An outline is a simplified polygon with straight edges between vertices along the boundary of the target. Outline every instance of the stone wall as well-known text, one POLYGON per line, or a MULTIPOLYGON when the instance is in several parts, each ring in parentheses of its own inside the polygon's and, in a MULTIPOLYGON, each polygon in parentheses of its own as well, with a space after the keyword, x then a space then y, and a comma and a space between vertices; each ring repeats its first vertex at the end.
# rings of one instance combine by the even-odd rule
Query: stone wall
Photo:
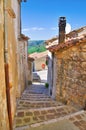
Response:
POLYGON ((27 52, 27 40, 22 39, 22 36, 19 41, 18 50, 18 55, 19 59, 18 64, 19 65, 18 70, 19 68, 18 72, 19 70, 19 77, 18 75, 19 79, 18 81, 19 81, 18 85, 19 83, 17 91, 17 98, 20 97, 26 86, 27 88, 28 84, 28 76, 27 72, 28 68, 27 52))
POLYGON ((6 28, 7 33, 7 37, 8 51, 8 57, 9 71, 9 84, 11 85, 10 88, 11 86, 10 90, 11 102, 12 114, 12 118, 14 118, 16 107, 16 89, 18 86, 18 74, 17 69, 18 71, 17 65, 17 61, 16 48, 16 44, 15 31, 14 24, 14 20, 8 13, 7 16, 7 25, 6 23, 7 29, 6 28))
POLYGON ((16 0, 16 2, 13 0, 12 1, 12 7, 16 15, 16 17, 13 22, 14 22, 14 31, 15 29, 14 33, 15 37, 16 42, 15 40, 16 48, 16 60, 17 64, 16 62, 17 66, 17 76, 18 86, 16 88, 16 98, 19 98, 27 85, 28 85, 28 78, 27 73, 28 65, 27 61, 28 63, 27 58, 27 41, 25 38, 24 40, 25 36, 23 35, 21 33, 21 21, 19 20, 21 20, 20 16, 21 18, 20 13, 21 15, 20 8, 20 2, 17 1, 19 0, 16 0), (23 39, 22 36, 24 37, 23 39))
MULTIPOLYGON (((0 45, 2 44, 3 46, 0 47, 1 48, 0 51, 2 52, 2 56, 1 54, 0 56, 3 61, 3 63, 1 65, 3 66, 3 70, 1 66, 0 67, 0 68, 3 73, 4 74, 0 73, 0 75, 2 78, 2 79, 0 78, 2 82, 6 84, 5 79, 5 75, 4 68, 5 62, 4 57, 4 53, 6 53, 6 57, 5 58, 9 67, 9 79, 10 95, 11 101, 10 99, 11 105, 12 121, 14 120, 14 117, 16 109, 16 89, 18 86, 18 75, 17 70, 18 72, 17 63, 17 59, 16 50, 17 44, 16 44, 15 27, 15 22, 16 20, 17 22, 16 14, 14 12, 14 8, 16 7, 12 8, 12 0, 8 0, 8 2, 4 3, 7 8, 6 9, 4 13, 4 11, 0 13, 1 15, 2 13, 3 18, 1 22, 2 22, 2 28, 0 23, 0 36, 1 36, 3 40, 1 40, 1 44, 0 45), (4 45, 6 43, 8 44, 5 46, 4 45), (6 50, 4 50, 4 46, 5 48, 6 47, 6 50), (6 21, 4 25, 4 20, 6 21), (3 26, 3 31, 2 29, 3 26), (2 51, 3 48, 3 53, 2 51), (5 33, 4 31, 5 29, 5 33), (15 17, 14 16, 15 14, 15 17), (14 20, 15 18, 15 21, 14 20)), ((3 125, 3 128, 0 128, 4 130, 7 129, 9 124, 5 116, 5 114, 7 115, 8 113, 6 111, 7 104, 7 100, 5 99, 4 101, 4 98, 6 98, 6 86, 1 84, 0 86, 2 87, 3 91, 0 92, 2 92, 1 96, 2 96, 1 100, 3 100, 1 104, 2 104, 1 111, 2 112, 1 115, 3 112, 3 116, 0 116, 2 118, 3 122, 3 124, 1 126, 3 125), (5 123, 6 121, 6 125, 5 127, 5 123), (5 90, 4 88, 5 86, 5 90), (4 116, 4 120, 3 118, 4 116)), ((2 9, 5 9, 2 7, 1 5, 2 9)), ((16 0, 15 2, 17 2, 16 0)))
POLYGON ((33 62, 28 59, 28 83, 29 85, 32 84, 33 76, 32 78, 33 66, 33 62))
POLYGON ((72 104, 78 107, 83 108, 84 108, 84 107, 86 103, 86 42, 84 43, 80 43, 82 44, 75 45, 69 48, 59 50, 55 55, 57 56, 57 86, 56 84, 57 88, 57 100, 59 100, 63 101, 63 102, 68 104, 72 104))
POLYGON ((20 69, 21 64, 20 61, 20 52, 19 43, 20 43, 18 39, 20 36, 21 31, 20 28, 20 2, 19 4, 18 0, 15 1, 13 0, 12 1, 11 5, 12 3, 12 7, 16 15, 16 18, 13 20, 14 24, 14 31, 15 29, 14 34, 15 38, 16 50, 17 66, 17 70, 18 76, 17 74, 18 78, 18 86, 16 88, 16 97, 19 98, 21 94, 20 90, 21 86, 20 77, 21 70, 20 69))
POLYGON ((9 130, 9 126, 8 115, 7 109, 6 94, 6 89, 5 78, 4 63, 4 38, 3 40, 4 36, 3 34, 4 30, 3 25, 4 20, 3 9, 3 1, 1 0, 0 3, 0 130, 9 130))
MULTIPOLYGON (((12 0, 8 0, 8 3, 6 0, 4 4, 2 0, 1 2, 0 0, 0 63, 1 61, 0 68, 0 113, 0 130, 9 130, 8 112, 7 109, 7 101, 6 86, 5 75, 7 76, 5 72, 5 63, 8 64, 9 70, 8 74, 9 76, 9 84, 10 98, 11 106, 12 122, 13 124, 16 108, 16 91, 18 90, 19 84, 21 87, 23 92, 24 89, 27 85, 28 79, 26 71, 27 73, 27 40, 23 40, 22 42, 23 46, 23 53, 20 55, 20 49, 18 45, 20 45, 18 39, 18 38, 20 31, 19 32, 20 27, 18 22, 20 22, 19 19, 21 17, 17 17, 21 14, 18 11, 18 7, 20 6, 17 0, 16 1, 12 0), (20 77, 17 76, 20 76, 18 72, 20 72, 21 72, 22 81, 21 83, 20 81, 20 77), (17 3, 15 4, 18 5, 16 9, 14 5, 13 7, 13 3, 17 3), (22 62, 22 64, 23 68, 19 65, 21 64, 18 62, 22 62), (5 3, 6 8, 5 12, 4 9, 4 5, 5 3), (19 67, 21 67, 22 68, 18 71, 19 67), (23 87, 21 85, 22 83, 24 84, 23 87), (22 74, 21 69, 24 72, 22 74), (21 56, 21 55, 23 56, 23 60, 21 56), (17 16, 16 18, 16 14, 18 14, 17 16), (4 22, 5 21, 7 22, 4 22)), ((19 89, 20 93, 22 92, 19 89)))
POLYGON ((45 64, 45 68, 47 68, 46 63, 46 56, 43 57, 35 59, 34 63, 35 65, 35 70, 38 71, 43 70, 42 65, 43 64, 45 64))
POLYGON ((52 98, 55 99, 56 99, 56 85, 57 77, 57 73, 56 73, 58 68, 57 67, 57 58, 55 54, 53 57, 53 74, 52 72, 53 78, 54 76, 52 83, 53 81, 52 92, 52 98))

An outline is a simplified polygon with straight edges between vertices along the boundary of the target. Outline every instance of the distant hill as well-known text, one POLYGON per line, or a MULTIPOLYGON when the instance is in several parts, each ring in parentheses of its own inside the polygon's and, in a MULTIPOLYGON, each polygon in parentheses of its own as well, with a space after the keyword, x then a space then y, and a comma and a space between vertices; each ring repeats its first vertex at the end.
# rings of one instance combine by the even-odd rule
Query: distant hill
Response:
POLYGON ((30 54, 36 52, 40 53, 41 52, 46 51, 46 47, 44 46, 46 46, 44 42, 46 41, 42 40, 30 40, 28 43, 28 53, 30 54))

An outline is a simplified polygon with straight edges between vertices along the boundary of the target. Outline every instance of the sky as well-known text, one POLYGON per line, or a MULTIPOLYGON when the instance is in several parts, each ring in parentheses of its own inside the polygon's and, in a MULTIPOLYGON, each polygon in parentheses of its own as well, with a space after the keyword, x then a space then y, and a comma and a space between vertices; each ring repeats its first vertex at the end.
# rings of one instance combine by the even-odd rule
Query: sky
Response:
POLYGON ((29 36, 31 40, 47 40, 57 35, 58 35, 58 27, 59 17, 63 16, 66 17, 66 21, 68 24, 67 28, 70 30, 71 27, 71 30, 77 29, 81 27, 86 26, 86 0, 27 0, 27 2, 22 2, 21 6, 21 10, 22 26, 22 33, 23 33, 28 36, 29 36))

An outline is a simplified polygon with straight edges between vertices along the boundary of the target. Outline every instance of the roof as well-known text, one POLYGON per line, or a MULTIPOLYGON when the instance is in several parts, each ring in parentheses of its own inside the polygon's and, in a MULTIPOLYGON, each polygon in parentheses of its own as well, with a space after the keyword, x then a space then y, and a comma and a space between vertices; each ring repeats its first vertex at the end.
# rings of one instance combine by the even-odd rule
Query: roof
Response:
POLYGON ((58 39, 57 35, 56 37, 54 37, 50 39, 45 41, 45 42, 47 45, 52 42, 53 42, 58 39))
POLYGON ((28 60, 32 62, 34 61, 34 58, 28 56, 28 60))
POLYGON ((74 30, 67 34, 66 33, 66 37, 69 37, 75 33, 80 33, 84 31, 85 29, 86 31, 86 26, 82 27, 78 29, 74 30))
POLYGON ((58 45, 58 39, 57 39, 50 44, 46 45, 46 49, 47 49, 52 46, 54 45, 58 45))
MULTIPOLYGON (((80 35, 86 34, 86 26, 83 27, 82 27, 78 29, 74 30, 67 34, 66 35, 66 40, 65 38, 66 41, 70 39, 71 37, 71 39, 78 36, 76 35, 82 32, 84 32, 80 35), (85 33, 84 31, 85 29, 85 33)), ((47 48, 56 44, 57 46, 58 42, 58 36, 56 36, 50 39, 45 41, 46 45, 46 49, 47 48)))
POLYGON ((72 46, 78 45, 78 44, 86 42, 86 35, 83 35, 83 36, 72 39, 64 43, 52 46, 48 48, 50 50, 48 51, 54 52, 62 50, 60 49, 68 48, 72 46))
POLYGON ((29 57, 36 59, 38 59, 44 57, 48 55, 48 50, 40 53, 38 53, 36 52, 29 55, 29 57))

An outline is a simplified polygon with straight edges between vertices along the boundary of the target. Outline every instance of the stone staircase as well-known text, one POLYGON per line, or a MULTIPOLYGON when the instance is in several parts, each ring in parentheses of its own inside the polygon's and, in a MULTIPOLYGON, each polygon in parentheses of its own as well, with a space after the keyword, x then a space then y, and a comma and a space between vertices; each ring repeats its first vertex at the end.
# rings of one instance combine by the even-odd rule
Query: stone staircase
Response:
MULTIPOLYGON (((71 116, 76 114, 77 112, 78 114, 78 110, 71 106, 68 106, 63 104, 59 102, 57 102, 51 99, 51 97, 49 97, 48 93, 48 89, 45 88, 44 85, 38 84, 38 85, 33 84, 33 85, 27 88, 26 89, 19 100, 17 104, 17 109, 15 117, 14 130, 21 130, 21 127, 26 126, 31 127, 36 125, 45 123, 46 125, 46 122, 52 121, 56 119, 57 120, 61 120, 65 118, 70 118, 71 116)), ((25 128, 24 130, 26 130, 25 128)))

